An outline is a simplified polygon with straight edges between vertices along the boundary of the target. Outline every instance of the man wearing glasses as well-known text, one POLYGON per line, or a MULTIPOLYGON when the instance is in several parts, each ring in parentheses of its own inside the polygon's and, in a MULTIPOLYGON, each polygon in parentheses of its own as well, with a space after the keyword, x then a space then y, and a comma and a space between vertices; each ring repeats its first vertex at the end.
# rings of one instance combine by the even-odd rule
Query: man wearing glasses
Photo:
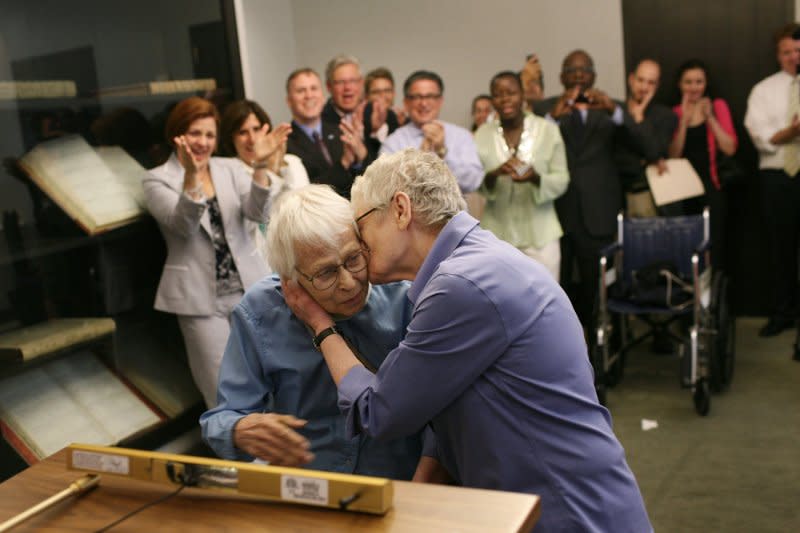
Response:
POLYGON ((391 108, 384 105, 383 101, 375 102, 366 100, 364 96, 364 81, 358 59, 351 55, 341 54, 331 59, 327 64, 325 73, 327 90, 331 96, 323 108, 322 120, 334 124, 343 122, 354 127, 362 136, 369 155, 364 167, 376 158, 382 142, 386 137, 389 127, 393 131, 397 124, 397 118, 391 108))
POLYGON ((443 101, 443 82, 436 73, 421 70, 413 73, 407 78, 403 87, 405 108, 410 121, 404 126, 399 128, 385 140, 380 150, 380 154, 391 154, 407 148, 414 148, 434 153, 444 160, 448 167, 455 176, 463 194, 474 191, 479 187, 484 177, 484 173, 472 135, 468 130, 447 122, 438 120, 443 101))
POLYGON ((592 57, 584 50, 575 50, 564 58, 560 79, 565 90, 560 96, 552 97, 538 103, 535 108, 536 113, 556 122, 559 126, 566 148, 570 182, 566 193, 554 202, 564 233, 561 239, 561 268, 560 281, 567 291, 584 326, 589 326, 596 296, 599 271, 599 251, 613 240, 616 229, 616 216, 622 207, 622 194, 619 172, 615 159, 615 147, 624 127, 635 144, 640 144, 639 135, 634 121, 621 105, 614 101, 604 92, 594 87, 596 73, 592 57), (572 285, 575 263, 581 279, 572 285))
POLYGON ((294 316, 285 303, 278 277, 266 277, 249 290, 231 316, 231 332, 220 369, 217 406, 200 417, 203 437, 220 457, 235 460, 262 460, 274 465, 301 466, 322 470, 411 480, 420 457, 421 445, 417 435, 377 443, 368 436, 346 437, 345 419, 337 407, 337 390, 317 347, 330 335, 345 337, 359 361, 374 373, 392 348, 401 341, 410 318, 410 303, 406 296, 408 285, 400 282, 372 288, 367 278, 368 253, 357 237, 349 204, 326 185, 311 185, 288 193, 274 209, 267 237, 272 265, 282 279, 295 279, 334 319, 333 326, 316 335, 294 316))

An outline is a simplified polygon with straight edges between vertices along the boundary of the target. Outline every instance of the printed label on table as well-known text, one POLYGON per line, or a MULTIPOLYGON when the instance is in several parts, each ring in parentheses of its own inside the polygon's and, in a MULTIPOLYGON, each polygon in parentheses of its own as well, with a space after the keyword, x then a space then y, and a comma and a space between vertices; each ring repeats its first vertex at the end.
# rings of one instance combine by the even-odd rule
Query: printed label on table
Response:
POLYGON ((281 498, 285 500, 305 503, 315 505, 328 505, 328 481, 323 479, 319 479, 288 475, 281 475, 281 498))
POLYGON ((114 474, 127 475, 130 473, 130 462, 128 457, 117 455, 75 450, 72 454, 72 464, 74 468, 114 474))

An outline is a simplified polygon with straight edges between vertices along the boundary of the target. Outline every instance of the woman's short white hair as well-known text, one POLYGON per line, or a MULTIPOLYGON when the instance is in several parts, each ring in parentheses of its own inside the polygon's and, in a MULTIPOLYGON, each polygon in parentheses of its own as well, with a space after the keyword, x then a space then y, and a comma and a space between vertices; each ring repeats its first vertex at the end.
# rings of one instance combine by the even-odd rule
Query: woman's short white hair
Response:
POLYGON ((341 235, 349 229, 356 229, 349 202, 327 185, 313 184, 283 193, 273 207, 267 231, 266 243, 270 265, 281 278, 295 278, 296 250, 302 247, 328 247, 333 250, 339 250, 341 235))
POLYGON ((363 176, 356 178, 351 191, 351 198, 367 207, 383 207, 388 206, 396 192, 402 191, 409 196, 415 217, 424 225, 430 227, 441 227, 460 211, 467 208, 456 179, 444 161, 433 153, 410 148, 395 153, 383 155, 367 168, 363 176))

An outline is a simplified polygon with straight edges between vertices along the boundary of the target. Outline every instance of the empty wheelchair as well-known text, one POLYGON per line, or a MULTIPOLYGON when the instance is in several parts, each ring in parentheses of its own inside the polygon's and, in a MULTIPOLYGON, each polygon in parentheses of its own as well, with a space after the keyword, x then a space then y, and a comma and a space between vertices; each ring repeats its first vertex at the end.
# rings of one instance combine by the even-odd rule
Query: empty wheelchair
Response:
POLYGON ((618 216, 618 237, 616 242, 602 250, 600 260, 599 295, 590 355, 595 374, 595 384, 600 402, 605 404, 607 387, 613 387, 623 376, 626 354, 635 346, 659 333, 676 341, 681 361, 681 384, 692 390, 694 406, 699 415, 708 415, 712 391, 721 391, 731 383, 734 367, 735 322, 729 311, 728 292, 728 279, 722 272, 713 272, 710 264, 709 215, 707 208, 702 215, 629 219, 618 216), (629 325, 631 315, 648 327, 645 332, 634 336, 629 325))

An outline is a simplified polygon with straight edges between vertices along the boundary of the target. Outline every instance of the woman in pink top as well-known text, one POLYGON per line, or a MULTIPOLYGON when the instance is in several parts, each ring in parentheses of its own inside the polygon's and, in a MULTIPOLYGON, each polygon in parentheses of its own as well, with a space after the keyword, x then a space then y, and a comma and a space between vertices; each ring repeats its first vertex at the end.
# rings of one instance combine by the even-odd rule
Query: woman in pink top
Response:
POLYGON ((726 193, 723 189, 718 173, 717 162, 721 153, 731 157, 735 154, 738 142, 727 103, 723 99, 710 97, 708 89, 708 70, 703 62, 692 59, 679 66, 677 78, 682 103, 672 108, 680 120, 669 149, 670 157, 688 159, 704 184, 705 195, 683 201, 682 205, 684 214, 700 214, 705 206, 711 207, 711 238, 714 248, 712 254, 714 267, 724 267, 725 248, 725 221, 727 209, 726 193))

